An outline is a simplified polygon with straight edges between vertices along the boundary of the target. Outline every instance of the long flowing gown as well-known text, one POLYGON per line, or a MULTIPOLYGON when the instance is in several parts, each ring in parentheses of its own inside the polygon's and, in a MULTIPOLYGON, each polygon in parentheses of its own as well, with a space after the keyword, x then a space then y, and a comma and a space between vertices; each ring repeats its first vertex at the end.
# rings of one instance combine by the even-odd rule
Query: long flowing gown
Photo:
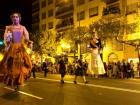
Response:
POLYGON ((105 74, 105 71, 103 63, 101 57, 99 53, 99 51, 98 47, 92 47, 91 59, 90 60, 88 66, 88 74, 91 74, 94 75, 92 74, 99 75, 105 74))
POLYGON ((32 66, 32 64, 29 56, 26 51, 24 43, 25 39, 28 39, 28 33, 25 27, 21 25, 20 26, 19 28, 14 28, 14 26, 10 25, 11 26, 6 26, 5 35, 4 37, 6 37, 7 32, 10 31, 12 34, 12 38, 11 42, 10 47, 7 48, 5 52, 4 57, 1 63, 0 68, 2 72, 4 75, 4 80, 3 80, 6 85, 10 85, 13 86, 18 85, 22 85, 24 83, 25 77, 26 79, 28 75, 30 70, 31 70, 32 66))

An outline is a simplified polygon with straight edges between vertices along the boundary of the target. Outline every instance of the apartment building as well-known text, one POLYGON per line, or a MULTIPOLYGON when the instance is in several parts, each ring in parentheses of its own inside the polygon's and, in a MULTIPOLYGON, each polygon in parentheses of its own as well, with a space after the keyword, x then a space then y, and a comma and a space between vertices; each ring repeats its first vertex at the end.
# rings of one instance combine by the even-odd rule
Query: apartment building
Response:
MULTIPOLYGON (((96 21, 101 18, 115 17, 114 18, 114 19, 120 17, 128 23, 126 24, 132 24, 139 13, 139 0, 91 0, 38 0, 38 2, 33 4, 36 5, 39 3, 39 13, 38 11, 33 13, 34 18, 33 20, 35 21, 40 20, 33 25, 35 27, 39 27, 37 28, 41 31, 52 31, 55 33, 62 33, 69 29, 83 26, 87 26, 87 27, 92 23, 96 21)), ((116 61, 124 59, 128 60, 130 58, 137 58, 137 53, 135 50, 135 48, 127 45, 125 45, 114 40, 109 40, 105 47, 103 51, 103 57, 104 61, 116 61), (132 52, 129 51, 131 50, 132 52)), ((123 38, 125 39, 129 37, 126 33, 123 38)))
POLYGON ((39 15, 40 10, 39 5, 39 0, 32 0, 32 30, 39 30, 39 26, 40 22, 39 15))
POLYGON ((56 29, 57 32, 62 31, 66 29, 68 29, 74 27, 85 26, 89 26, 90 23, 95 21, 102 16, 103 2, 102 2, 99 0, 40 0, 40 30, 45 30, 56 29), (52 25, 53 22, 53 28, 51 27, 52 25), (79 23, 80 21, 80 25, 79 23))
MULTIPOLYGON (((109 0, 105 0, 106 4, 106 7, 103 12, 103 18, 110 17, 110 16, 115 18, 114 19, 118 18, 119 17, 121 21, 122 21, 126 24, 133 27, 133 26, 137 19, 139 15, 139 0, 109 0)), ((104 50, 104 52, 103 52, 105 56, 104 55, 104 60, 107 61, 116 61, 124 59, 127 60, 133 59, 137 61, 138 61, 138 55, 135 47, 126 44, 118 43, 117 41, 113 40, 112 41, 108 41, 107 46, 104 50)), ((129 28, 129 29, 127 28, 122 38, 124 40, 130 40, 137 39, 139 37, 140 39, 140 35, 137 34, 132 32, 131 33, 128 31, 132 30, 129 28)))

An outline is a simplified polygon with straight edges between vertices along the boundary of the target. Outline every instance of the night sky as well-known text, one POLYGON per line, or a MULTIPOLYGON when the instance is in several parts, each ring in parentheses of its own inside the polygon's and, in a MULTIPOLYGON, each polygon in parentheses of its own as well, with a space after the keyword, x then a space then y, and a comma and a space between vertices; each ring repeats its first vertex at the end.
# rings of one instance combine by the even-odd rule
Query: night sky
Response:
POLYGON ((22 25, 26 26, 26 27, 29 31, 31 28, 31 15, 32 17, 31 12, 32 7, 30 6, 32 6, 31 3, 32 0, 2 0, 0 4, 0 25, 4 26, 7 25, 11 24, 10 15, 12 12, 16 11, 21 13, 21 18, 22 16, 21 23, 22 25))

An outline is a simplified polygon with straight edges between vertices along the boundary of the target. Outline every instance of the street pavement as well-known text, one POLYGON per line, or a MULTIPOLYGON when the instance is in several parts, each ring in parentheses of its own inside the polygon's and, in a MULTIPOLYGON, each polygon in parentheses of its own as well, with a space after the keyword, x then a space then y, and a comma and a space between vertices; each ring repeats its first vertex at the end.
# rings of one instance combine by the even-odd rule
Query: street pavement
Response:
POLYGON ((74 76, 67 75, 65 78, 65 83, 63 84, 60 83, 60 75, 56 74, 50 74, 46 77, 44 79, 43 74, 44 73, 37 73, 37 77, 34 79, 35 78, 31 78, 22 86, 20 86, 20 90, 16 92, 11 87, 7 87, 1 83, 0 84, 0 105, 140 105, 140 80, 138 79, 116 79, 100 78, 86 77, 89 82, 88 84, 84 84, 82 77, 78 77, 77 84, 73 84, 74 76))

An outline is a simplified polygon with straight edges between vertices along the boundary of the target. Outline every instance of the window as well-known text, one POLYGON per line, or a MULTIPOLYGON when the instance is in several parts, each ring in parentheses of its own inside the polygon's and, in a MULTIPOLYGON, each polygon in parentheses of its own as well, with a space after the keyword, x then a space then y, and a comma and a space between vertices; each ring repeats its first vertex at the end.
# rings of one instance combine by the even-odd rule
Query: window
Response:
POLYGON ((110 13, 115 14, 116 13, 120 13, 120 4, 118 3, 111 5, 108 7, 110 13))
POLYGON ((46 30, 46 24, 42 24, 42 30, 46 30))
POLYGON ((85 3, 85 0, 77 0, 77 5, 81 5, 85 3))
POLYGON ((42 19, 45 19, 46 17, 46 12, 43 12, 42 15, 42 19))
POLYGON ((97 16, 98 14, 98 7, 92 7, 94 8, 89 8, 89 17, 97 16))
POLYGON ((35 23, 39 22, 39 13, 32 16, 32 23, 35 23))
POLYGON ((85 18, 85 11, 84 11, 80 12, 80 13, 81 14, 77 13, 77 21, 82 20, 86 19, 85 18))
POLYGON ((106 3, 109 4, 119 1, 120 0, 106 0, 106 3))
POLYGON ((48 5, 53 3, 53 0, 48 0, 48 5))
POLYGON ((32 12, 40 11, 39 10, 39 3, 34 3, 36 4, 32 5, 32 12))
POLYGON ((126 14, 129 15, 127 14, 137 13, 138 9, 138 4, 136 3, 134 3, 127 6, 126 14))
POLYGON ((48 17, 54 16, 53 15, 53 9, 52 9, 48 11, 48 17))
POLYGON ((49 22, 48 25, 48 29, 52 29, 53 27, 53 22, 49 22))
POLYGON ((42 8, 46 7, 46 0, 45 0, 41 2, 41 6, 42 8))

